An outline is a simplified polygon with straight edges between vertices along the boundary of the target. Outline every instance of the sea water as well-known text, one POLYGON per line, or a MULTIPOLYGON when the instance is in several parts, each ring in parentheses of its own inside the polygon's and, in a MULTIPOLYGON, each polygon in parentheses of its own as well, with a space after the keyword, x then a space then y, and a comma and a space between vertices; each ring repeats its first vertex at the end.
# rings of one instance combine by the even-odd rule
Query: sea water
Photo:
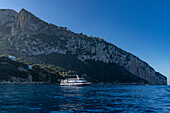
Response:
POLYGON ((114 112, 124 112, 131 113, 160 112, 166 113, 170 112, 170 86, 157 86, 151 85, 147 86, 143 85, 95 85, 80 87, 62 87, 58 85, 0 85, 0 113, 47 113, 70 112, 114 112))

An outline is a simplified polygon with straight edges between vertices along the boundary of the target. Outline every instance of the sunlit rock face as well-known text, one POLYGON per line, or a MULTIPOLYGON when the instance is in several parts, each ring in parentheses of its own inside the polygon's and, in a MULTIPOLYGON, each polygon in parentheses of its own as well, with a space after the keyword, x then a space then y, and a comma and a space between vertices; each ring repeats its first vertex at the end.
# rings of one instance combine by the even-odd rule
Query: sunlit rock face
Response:
POLYGON ((4 33, 6 33, 10 32, 11 29, 14 24, 15 18, 16 20, 17 12, 16 11, 8 9, 0 9, 0 31, 4 33))
POLYGON ((48 28, 48 24, 41 20, 36 17, 29 12, 24 9, 21 9, 21 10, 17 16, 15 20, 15 23, 11 31, 12 31, 12 34, 16 34, 17 33, 21 34, 21 33, 29 35, 30 34, 34 34, 47 29, 48 28))
POLYGON ((17 15, 17 12, 14 11, 9 9, 0 9, 0 26, 8 26, 12 27, 14 22, 17 15))
POLYGON ((82 60, 91 59, 97 61, 101 61, 107 63, 111 63, 113 62, 125 67, 126 69, 135 75, 136 75, 149 81, 150 84, 156 84, 160 83, 161 84, 165 84, 167 80, 163 79, 159 79, 156 75, 155 77, 155 70, 151 67, 145 62, 141 60, 137 57, 125 51, 124 51, 117 47, 104 41, 95 39, 87 40, 82 39, 84 38, 78 37, 80 38, 73 37, 71 38, 69 38, 66 45, 67 49, 67 50, 72 52, 72 54, 76 54, 78 55, 78 59, 82 60))
POLYGON ((76 55, 79 60, 83 61, 89 59, 96 61, 101 61, 105 63, 116 63, 124 67, 130 72, 135 75, 148 81, 149 81, 149 84, 167 84, 167 80, 166 77, 160 74, 156 73, 154 69, 148 65, 148 64, 132 54, 125 51, 112 44, 105 41, 99 38, 89 37, 85 35, 79 34, 74 33, 64 28, 59 27, 45 22, 36 17, 32 14, 24 9, 23 9, 18 13, 14 12, 16 11, 10 10, 0 10, 0 25, 3 26, 9 26, 11 27, 10 32, 10 41, 11 47, 16 48, 16 51, 23 53, 24 53, 30 56, 41 55, 48 55, 52 53, 57 53, 64 54, 71 53, 72 55, 76 55))

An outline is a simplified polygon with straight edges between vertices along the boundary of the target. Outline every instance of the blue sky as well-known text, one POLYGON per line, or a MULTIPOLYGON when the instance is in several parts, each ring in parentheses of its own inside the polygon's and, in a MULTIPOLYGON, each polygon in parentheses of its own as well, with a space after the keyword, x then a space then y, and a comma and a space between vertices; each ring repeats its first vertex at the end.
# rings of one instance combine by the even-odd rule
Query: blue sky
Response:
POLYGON ((167 76, 170 84, 170 51, 169 53, 170 47, 170 0, 26 0, 0 0, 0 8, 3 9, 13 9, 19 12, 22 7, 31 12, 43 20, 57 25, 66 27, 77 33, 82 32, 85 34, 104 38, 106 41, 110 42, 123 49, 137 56, 141 59, 145 61, 150 65, 157 71, 167 76))

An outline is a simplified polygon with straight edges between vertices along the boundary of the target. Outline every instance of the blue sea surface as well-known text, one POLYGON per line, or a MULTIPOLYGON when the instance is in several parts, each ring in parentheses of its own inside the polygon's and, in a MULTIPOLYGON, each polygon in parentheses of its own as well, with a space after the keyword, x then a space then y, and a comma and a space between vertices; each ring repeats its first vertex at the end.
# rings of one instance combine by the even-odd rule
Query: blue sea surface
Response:
POLYGON ((70 112, 97 112, 111 112, 140 113, 150 112, 157 113, 166 113, 170 112, 170 86, 161 86, 129 85, 94 85, 82 87, 62 87, 58 85, 0 85, 0 113, 47 113, 70 112))

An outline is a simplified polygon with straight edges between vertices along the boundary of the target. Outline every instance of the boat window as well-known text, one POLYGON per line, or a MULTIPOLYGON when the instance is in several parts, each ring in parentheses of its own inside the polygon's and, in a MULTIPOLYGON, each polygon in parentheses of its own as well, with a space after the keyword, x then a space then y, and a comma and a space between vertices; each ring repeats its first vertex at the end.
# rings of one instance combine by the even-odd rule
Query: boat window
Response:
POLYGON ((68 80, 67 82, 71 83, 75 82, 75 80, 68 80))
POLYGON ((76 82, 82 83, 87 82, 87 81, 83 79, 84 80, 76 80, 76 82))

